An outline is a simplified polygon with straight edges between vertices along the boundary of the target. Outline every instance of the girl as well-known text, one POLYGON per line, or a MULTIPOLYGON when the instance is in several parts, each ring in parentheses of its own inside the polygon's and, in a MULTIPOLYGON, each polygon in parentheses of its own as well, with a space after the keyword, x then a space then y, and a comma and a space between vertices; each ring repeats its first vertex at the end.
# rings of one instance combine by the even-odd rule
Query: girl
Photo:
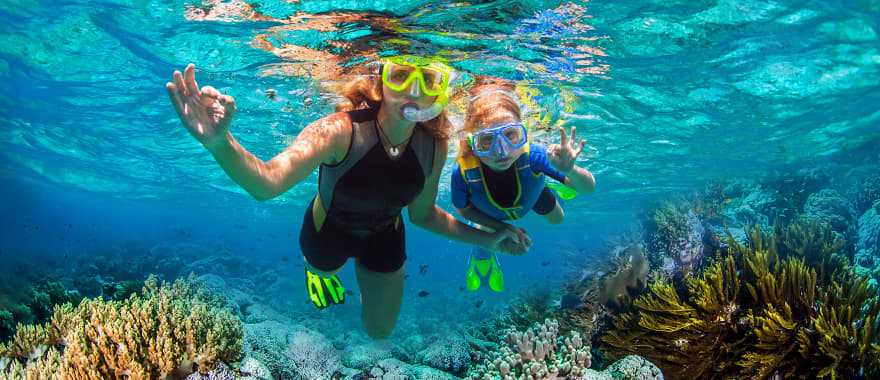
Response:
MULTIPOLYGON (((574 165, 586 142, 576 142, 576 129, 572 126, 570 140, 564 129, 560 128, 561 141, 546 148, 539 144, 529 143, 527 130, 521 121, 521 116, 513 86, 505 83, 486 83, 474 86, 460 142, 458 164, 453 171, 451 184, 453 204, 462 216, 483 228, 498 231, 509 230, 513 227, 505 221, 521 218, 532 209, 552 224, 559 224, 563 218, 563 211, 553 193, 545 184, 545 175, 581 193, 589 193, 595 189, 595 179, 589 171, 574 165)), ((476 291, 487 279, 491 290, 499 292, 504 289, 504 278, 497 260, 491 249, 474 247, 469 262, 466 278, 467 289, 476 291)))

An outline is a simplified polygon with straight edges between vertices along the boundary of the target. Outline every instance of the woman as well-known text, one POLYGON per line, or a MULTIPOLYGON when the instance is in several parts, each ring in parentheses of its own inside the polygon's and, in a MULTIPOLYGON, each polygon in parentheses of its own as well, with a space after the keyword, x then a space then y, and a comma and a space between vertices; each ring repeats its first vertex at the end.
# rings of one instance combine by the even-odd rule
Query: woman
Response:
MULTIPOLYGON (((545 183, 545 175, 580 193, 592 192, 595 188, 595 179, 589 171, 574 165, 586 142, 575 143, 576 128, 572 127, 569 140, 564 129, 560 128, 561 142, 548 147, 528 141, 528 132, 521 120, 521 112, 513 86, 503 82, 484 82, 471 89, 473 96, 469 105, 459 149, 458 164, 452 173, 451 186, 453 203, 461 215, 481 227, 496 231, 514 229, 507 221, 522 218, 532 209, 551 224, 559 224, 565 215, 555 196, 545 183)), ((504 281, 500 266, 491 249, 475 247, 470 257, 466 279, 467 288, 472 291, 479 289, 483 281, 488 281, 490 289, 497 292, 504 291, 504 281)))
POLYGON ((236 109, 234 99, 209 86, 199 89, 194 76, 194 65, 188 65, 183 74, 175 70, 173 82, 165 85, 185 127, 213 156, 229 177, 259 201, 276 197, 304 179, 320 165, 318 193, 305 213, 299 241, 306 261, 307 288, 313 303, 320 308, 344 301, 344 289, 335 274, 351 256, 356 259, 356 275, 363 305, 362 317, 367 333, 374 338, 385 338, 391 333, 399 313, 403 290, 405 252, 404 225, 400 218, 401 210, 407 206, 412 224, 450 238, 491 249, 501 249, 515 253, 525 252, 527 240, 514 230, 498 230, 491 234, 471 228, 435 205, 440 173, 446 159, 448 123, 442 111, 446 103, 451 70, 447 66, 408 56, 382 62, 382 81, 374 75, 358 77, 343 88, 342 94, 346 101, 336 107, 338 111, 306 126, 291 145, 268 162, 264 162, 239 145, 229 130, 236 109))

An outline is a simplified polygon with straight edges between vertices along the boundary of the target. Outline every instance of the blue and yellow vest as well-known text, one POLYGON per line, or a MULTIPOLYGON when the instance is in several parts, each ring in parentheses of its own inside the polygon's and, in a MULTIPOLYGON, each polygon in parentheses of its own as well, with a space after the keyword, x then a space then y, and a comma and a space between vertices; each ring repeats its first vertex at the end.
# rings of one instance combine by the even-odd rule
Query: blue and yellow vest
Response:
POLYGON ((513 164, 515 168, 517 196, 512 207, 502 207, 492 198, 483 174, 479 159, 475 156, 463 157, 458 158, 459 169, 468 189, 470 203, 480 211, 498 220, 509 220, 521 218, 529 212, 537 201, 545 185, 544 173, 534 173, 531 169, 529 148, 527 144, 523 153, 513 164))

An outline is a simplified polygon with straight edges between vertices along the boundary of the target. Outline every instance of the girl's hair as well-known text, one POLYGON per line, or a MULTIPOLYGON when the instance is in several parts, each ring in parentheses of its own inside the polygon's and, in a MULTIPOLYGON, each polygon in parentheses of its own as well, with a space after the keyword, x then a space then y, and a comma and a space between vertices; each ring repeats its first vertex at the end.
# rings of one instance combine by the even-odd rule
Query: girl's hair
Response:
POLYGON ((474 155, 465 138, 466 134, 476 132, 500 121, 513 118, 517 121, 521 120, 521 110, 515 94, 515 86, 511 83, 501 79, 485 77, 478 77, 470 91, 471 98, 467 108, 467 113, 459 142, 459 154, 463 159, 474 155))
MULTIPOLYGON (((336 112, 343 112, 352 111, 357 109, 370 108, 379 109, 383 98, 383 88, 381 78, 376 75, 356 75, 353 80, 348 81, 339 87, 337 92, 345 99, 336 105, 336 112)), ((447 117, 447 111, 444 110, 439 116, 426 122, 420 123, 421 127, 429 134, 439 140, 447 140, 451 134, 451 124, 447 117)))

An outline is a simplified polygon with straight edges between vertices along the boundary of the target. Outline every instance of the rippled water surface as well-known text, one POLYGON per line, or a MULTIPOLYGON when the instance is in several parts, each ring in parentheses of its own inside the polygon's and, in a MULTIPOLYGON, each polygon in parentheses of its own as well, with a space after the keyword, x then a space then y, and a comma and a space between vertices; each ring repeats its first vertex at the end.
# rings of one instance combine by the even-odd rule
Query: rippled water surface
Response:
MULTIPOLYGON (((578 207, 580 215, 620 211, 646 197, 682 191, 711 179, 730 175, 790 169, 808 161, 828 159, 878 140, 880 50, 877 2, 696 1, 630 2, 413 2, 321 1, 203 2, 4 2, 0 16, 4 25, 0 43, 3 177, 15 181, 27 180, 130 199, 152 198, 183 203, 213 199, 239 199, 241 193, 180 126, 161 87, 173 71, 192 61, 200 70, 200 85, 211 84, 236 97, 240 111, 232 129, 244 145, 266 160, 281 149, 305 124, 331 111, 334 100, 320 85, 360 63, 382 56, 403 52, 444 55, 462 71, 520 80, 535 90, 533 115, 548 124, 576 125, 589 142, 590 154, 582 158, 599 180, 600 192, 578 207), (271 101, 264 94, 271 87, 280 95, 271 101)), ((309 185, 299 186, 277 202, 301 205, 314 190, 314 176, 309 185)))

